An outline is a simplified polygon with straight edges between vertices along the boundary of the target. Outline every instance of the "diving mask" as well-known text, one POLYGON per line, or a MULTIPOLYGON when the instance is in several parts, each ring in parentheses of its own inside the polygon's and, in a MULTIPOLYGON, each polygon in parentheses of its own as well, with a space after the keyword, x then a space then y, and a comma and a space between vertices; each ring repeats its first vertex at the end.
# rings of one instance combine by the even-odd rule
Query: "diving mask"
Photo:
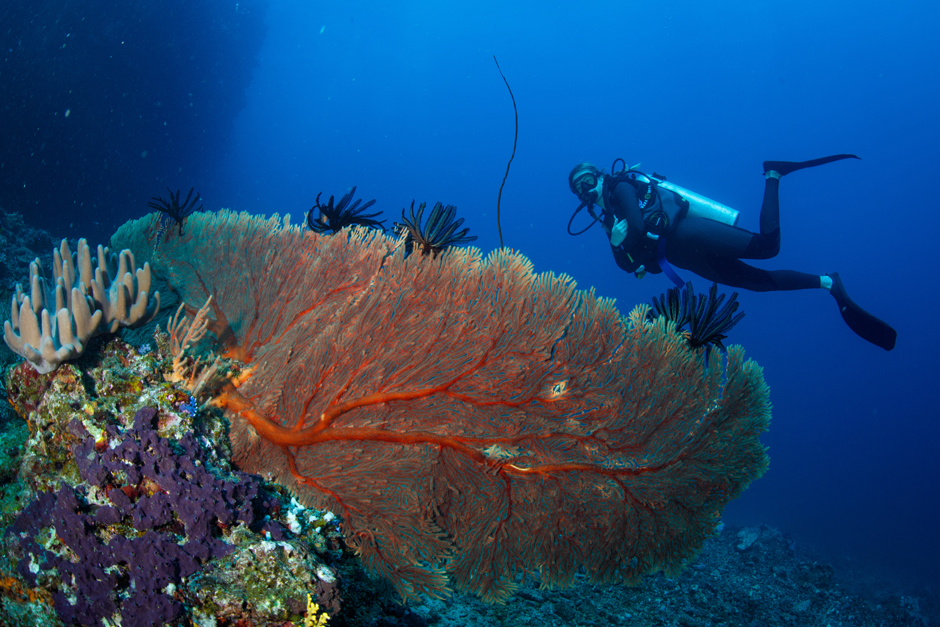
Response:
POLYGON ((600 191, 600 177, 592 172, 584 172, 574 181, 574 188, 575 192, 579 198, 585 205, 592 205, 597 202, 600 191))

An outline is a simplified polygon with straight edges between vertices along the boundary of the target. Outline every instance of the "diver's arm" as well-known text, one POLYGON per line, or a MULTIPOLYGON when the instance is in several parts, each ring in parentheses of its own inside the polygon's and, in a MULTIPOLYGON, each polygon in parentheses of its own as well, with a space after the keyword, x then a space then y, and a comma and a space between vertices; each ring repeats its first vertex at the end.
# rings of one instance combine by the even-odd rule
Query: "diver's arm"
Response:
POLYGON ((631 244, 636 234, 642 232, 642 217, 635 191, 632 185, 621 183, 614 188, 610 196, 611 211, 605 217, 609 225, 605 225, 609 236, 619 221, 626 221, 627 227, 626 238, 617 246, 611 245, 612 252, 618 267, 627 272, 635 272, 642 262, 635 254, 631 254, 631 244), (640 219, 639 227, 631 219, 631 214, 640 219))
POLYGON ((620 183, 611 190, 610 201, 612 217, 608 218, 611 224, 608 231, 621 220, 625 220, 627 225, 627 233, 621 244, 617 246, 612 245, 611 249, 618 267, 627 272, 636 272, 643 263, 642 254, 642 240, 645 234, 645 226, 635 189, 630 183, 620 183))
POLYGON ((611 192, 610 196, 613 213, 617 220, 626 220, 628 225, 626 237, 618 248, 627 251, 635 250, 645 234, 645 226, 635 189, 630 183, 619 183, 611 192))

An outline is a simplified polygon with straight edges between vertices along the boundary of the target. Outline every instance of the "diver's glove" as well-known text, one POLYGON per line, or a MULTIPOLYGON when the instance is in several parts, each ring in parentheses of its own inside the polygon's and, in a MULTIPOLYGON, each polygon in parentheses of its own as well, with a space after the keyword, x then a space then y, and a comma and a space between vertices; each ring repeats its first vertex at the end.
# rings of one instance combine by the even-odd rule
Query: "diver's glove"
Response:
POLYGON ((628 229, 628 223, 626 219, 616 221, 610 233, 610 242, 613 247, 617 247, 623 242, 626 237, 628 229))

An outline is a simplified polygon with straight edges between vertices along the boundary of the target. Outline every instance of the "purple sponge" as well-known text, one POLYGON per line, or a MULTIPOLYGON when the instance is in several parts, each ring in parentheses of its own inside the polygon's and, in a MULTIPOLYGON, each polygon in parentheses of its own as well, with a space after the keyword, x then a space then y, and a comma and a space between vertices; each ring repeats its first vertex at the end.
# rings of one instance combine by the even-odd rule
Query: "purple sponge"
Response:
POLYGON ((262 514, 271 504, 259 496, 260 481, 250 474, 234 473, 237 481, 227 480, 210 471, 207 458, 191 433, 174 442, 158 435, 155 425, 156 411, 147 407, 136 413, 133 427, 122 433, 114 426, 107 427, 108 441, 119 441, 115 446, 99 453, 93 439, 79 422, 72 420, 68 431, 81 440, 71 448, 81 477, 89 485, 106 489, 111 505, 97 506, 86 502, 86 488, 64 485, 56 492, 44 492, 17 516, 9 531, 19 542, 24 556, 17 564, 17 572, 32 585, 37 585, 36 565, 43 571, 56 568, 65 585, 53 595, 56 612, 65 624, 100 625, 119 611, 124 627, 164 624, 181 618, 183 606, 166 588, 199 571, 209 560, 230 554, 235 549, 222 538, 222 529, 239 522, 282 539, 283 529, 262 514), (41 528, 50 527, 78 558, 77 562, 61 558, 39 546, 34 539, 41 528), (146 533, 140 536, 112 535, 106 544, 101 538, 103 528, 121 524, 146 533), (74 595, 66 593, 74 580, 74 595))

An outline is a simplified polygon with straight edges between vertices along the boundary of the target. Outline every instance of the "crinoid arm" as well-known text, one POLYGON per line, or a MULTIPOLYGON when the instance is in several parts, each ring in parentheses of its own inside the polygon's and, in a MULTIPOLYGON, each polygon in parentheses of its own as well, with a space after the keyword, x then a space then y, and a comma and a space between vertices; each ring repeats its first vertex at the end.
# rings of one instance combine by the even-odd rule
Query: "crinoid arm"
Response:
POLYGON ((690 344, 694 347, 710 345, 714 345, 722 350, 726 350, 721 341, 727 338, 727 332, 737 324, 744 316, 744 312, 735 314, 739 306, 737 299, 738 293, 734 291, 725 303, 726 294, 718 295, 717 283, 713 283, 709 291, 709 295, 707 299, 700 295, 697 300, 695 311, 689 320, 690 331, 691 335, 690 344))
POLYGON ((196 193, 195 198, 191 198, 195 189, 192 186, 184 202, 180 203, 181 190, 177 190, 176 195, 167 187, 170 200, 165 200, 161 197, 152 197, 147 206, 163 213, 177 223, 179 230, 179 236, 183 235, 182 227, 184 219, 193 213, 203 209, 203 204, 196 207, 196 203, 200 200, 200 194, 196 193))
POLYGON ((310 229, 318 233, 335 232, 332 228, 331 224, 332 220, 335 216, 335 211, 333 206, 334 198, 332 195, 326 205, 320 205, 319 200, 323 192, 319 192, 315 200, 315 205, 308 211, 307 218, 307 224, 310 229))
POLYGON ((663 316, 668 320, 674 322, 677 330, 682 328, 688 323, 688 300, 693 293, 691 282, 687 282, 685 286, 689 289, 671 288, 659 296, 653 298, 652 305, 647 317, 651 320, 663 316))
POLYGON ((356 185, 334 205, 335 197, 331 195, 329 200, 325 205, 321 205, 319 201, 322 191, 316 198, 314 207, 310 209, 307 215, 307 223, 309 228, 318 233, 329 233, 334 234, 346 227, 356 225, 385 231, 384 220, 375 220, 382 212, 368 213, 363 212, 376 203, 375 199, 369 200, 360 206, 361 198, 351 202, 356 190, 356 185))
POLYGON ((743 312, 735 314, 739 306, 737 299, 737 292, 732 293, 725 303, 726 294, 718 294, 717 283, 712 284, 707 298, 703 295, 695 295, 692 283, 688 281, 683 288, 672 288, 659 297, 654 297, 648 317, 654 319, 662 316, 675 323, 676 330, 685 333, 689 345, 694 348, 713 345, 724 351, 723 340, 727 338, 727 332, 737 324, 744 316, 743 312))
POLYGON ((478 236, 469 236, 469 228, 456 231, 464 222, 463 218, 455 220, 456 212, 456 207, 452 205, 444 205, 440 202, 436 203, 429 215, 426 223, 422 224, 422 218, 426 203, 421 203, 416 214, 413 200, 410 209, 410 218, 402 209, 402 223, 396 223, 393 228, 396 232, 405 234, 407 251, 410 253, 414 247, 418 247, 423 255, 433 254, 435 257, 448 247, 467 243, 476 240, 478 236))

